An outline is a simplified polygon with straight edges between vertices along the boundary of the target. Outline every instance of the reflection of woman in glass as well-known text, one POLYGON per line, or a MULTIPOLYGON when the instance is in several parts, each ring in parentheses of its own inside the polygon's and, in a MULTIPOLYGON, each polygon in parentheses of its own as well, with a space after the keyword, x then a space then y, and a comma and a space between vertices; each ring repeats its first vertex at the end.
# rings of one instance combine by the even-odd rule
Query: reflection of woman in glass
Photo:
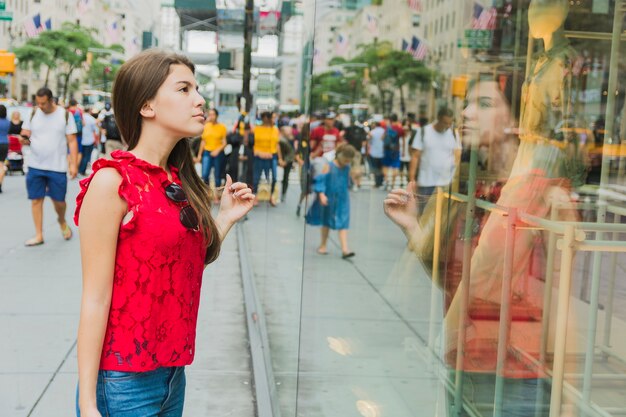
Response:
MULTIPOLYGON (((500 303, 509 303, 513 312, 508 352, 504 365, 504 407, 507 416, 521 416, 543 415, 534 412, 549 402, 549 391, 544 393, 542 404, 537 404, 539 381, 546 376, 542 366, 536 362, 540 352, 543 284, 530 269, 534 243, 542 236, 538 230, 517 229, 514 240, 512 294, 509 300, 501 300, 504 265, 507 217, 492 212, 477 229, 479 236, 471 259, 469 293, 469 310, 465 313, 466 333, 462 366, 466 392, 472 402, 493 404, 497 353, 500 303), (520 351, 529 356, 524 358, 520 351)), ((463 142, 489 147, 489 155, 493 157, 492 166, 500 166, 498 176, 504 179, 511 164, 511 153, 515 151, 514 141, 507 132, 514 122, 508 101, 495 81, 481 81, 470 88, 467 105, 463 112, 463 142)), ((497 204, 503 207, 545 218, 555 202, 567 205, 569 198, 566 179, 548 177, 542 170, 534 169, 511 177, 502 188, 497 204)), ((409 241, 409 248, 421 247, 424 235, 416 218, 417 203, 414 193, 416 184, 410 183, 406 190, 394 190, 385 199, 385 212, 403 230, 409 241)), ((457 340, 461 316, 460 305, 462 293, 455 291, 445 316, 445 334, 442 341, 447 363, 454 364, 457 352, 457 340)))

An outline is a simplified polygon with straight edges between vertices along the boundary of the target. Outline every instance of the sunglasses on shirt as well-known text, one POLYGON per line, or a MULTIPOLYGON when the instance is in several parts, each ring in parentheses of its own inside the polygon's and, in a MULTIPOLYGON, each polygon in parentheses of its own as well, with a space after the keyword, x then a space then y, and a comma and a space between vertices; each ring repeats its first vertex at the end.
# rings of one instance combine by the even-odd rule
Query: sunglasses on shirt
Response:
POLYGON ((172 201, 182 205, 179 216, 179 219, 182 225, 188 229, 198 231, 199 229, 199 223, 197 215, 192 206, 190 205, 186 195, 182 187, 175 183, 170 183, 165 189, 166 196, 172 201))

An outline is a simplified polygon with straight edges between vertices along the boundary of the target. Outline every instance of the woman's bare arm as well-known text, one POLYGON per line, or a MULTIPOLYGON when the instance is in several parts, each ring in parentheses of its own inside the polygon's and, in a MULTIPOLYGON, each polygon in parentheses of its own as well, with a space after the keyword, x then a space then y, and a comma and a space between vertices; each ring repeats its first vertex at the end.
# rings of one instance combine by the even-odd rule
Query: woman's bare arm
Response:
POLYGON ((79 403, 82 414, 92 414, 96 406, 96 386, 103 341, 107 324, 111 300, 117 242, 120 225, 128 207, 117 193, 122 179, 119 173, 113 168, 103 168, 94 175, 82 204, 79 220, 80 242, 83 278, 83 286, 78 337, 79 403))

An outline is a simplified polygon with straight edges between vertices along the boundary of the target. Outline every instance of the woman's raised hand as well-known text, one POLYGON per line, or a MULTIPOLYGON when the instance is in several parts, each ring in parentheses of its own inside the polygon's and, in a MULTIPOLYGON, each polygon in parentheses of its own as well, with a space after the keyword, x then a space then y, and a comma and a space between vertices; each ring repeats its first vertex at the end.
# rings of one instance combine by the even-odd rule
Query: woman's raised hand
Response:
POLYGON ((407 185, 406 189, 394 189, 387 195, 384 201, 384 208, 385 214, 405 232, 413 230, 418 226, 417 214, 418 208, 416 191, 417 191, 416 183, 413 181, 407 185))
POLYGON ((255 197, 248 185, 244 183, 240 182, 233 183, 232 178, 227 173, 226 180, 220 203, 220 212, 230 223, 235 223, 242 218, 252 209, 255 197))

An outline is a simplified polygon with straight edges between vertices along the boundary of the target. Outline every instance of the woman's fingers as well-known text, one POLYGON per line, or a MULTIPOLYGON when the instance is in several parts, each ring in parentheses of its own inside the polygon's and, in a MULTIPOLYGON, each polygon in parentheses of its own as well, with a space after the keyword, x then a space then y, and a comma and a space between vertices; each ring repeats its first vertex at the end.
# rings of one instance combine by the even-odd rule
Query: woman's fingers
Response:
POLYGON ((384 204, 397 205, 405 205, 408 201, 407 197, 405 197, 398 195, 393 194, 389 194, 384 200, 384 204))

